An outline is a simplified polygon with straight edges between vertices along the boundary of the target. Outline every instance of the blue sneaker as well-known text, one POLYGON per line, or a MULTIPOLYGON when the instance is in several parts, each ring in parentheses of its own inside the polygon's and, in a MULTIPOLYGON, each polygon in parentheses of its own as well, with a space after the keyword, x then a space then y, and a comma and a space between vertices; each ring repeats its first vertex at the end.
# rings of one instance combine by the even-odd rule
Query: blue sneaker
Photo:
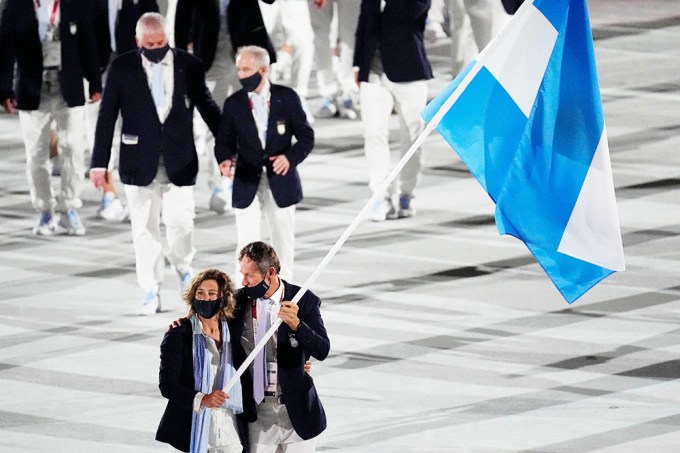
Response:
POLYGON ((334 102, 330 99, 324 98, 321 106, 315 115, 316 117, 326 119, 334 117, 337 114, 338 110, 334 102))
POLYGON ((41 213, 37 224, 32 230, 32 234, 38 236, 49 236, 55 234, 55 228, 56 226, 54 221, 53 216, 51 211, 46 211, 41 213))
POLYGON ((64 234, 72 236, 83 236, 86 232, 85 228, 81 222, 80 218, 76 209, 70 207, 67 212, 61 215, 56 230, 56 234, 64 234))
POLYGON ((415 209, 412 205, 412 201, 413 197, 412 195, 402 194, 399 198, 399 205, 398 218, 407 218, 415 216, 415 209))
POLYGON ((345 96, 337 99, 338 109, 340 117, 345 119, 354 120, 358 119, 358 114, 353 99, 349 96, 345 96))
POLYGON ((224 214, 232 209, 231 202, 231 190, 226 190, 222 187, 209 183, 209 186, 212 192, 211 197, 209 201, 209 209, 220 215, 224 214))
POLYGON ((160 298, 159 294, 152 290, 148 290, 145 294, 140 307, 138 310, 138 315, 147 316, 152 315, 161 311, 160 298))

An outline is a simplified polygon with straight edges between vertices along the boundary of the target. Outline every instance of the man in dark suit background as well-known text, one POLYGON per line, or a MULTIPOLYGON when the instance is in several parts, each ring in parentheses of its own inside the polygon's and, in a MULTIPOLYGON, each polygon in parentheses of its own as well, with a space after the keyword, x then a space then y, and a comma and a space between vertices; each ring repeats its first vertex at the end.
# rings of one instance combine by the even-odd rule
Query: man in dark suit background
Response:
POLYGON ((21 127, 25 145, 29 190, 33 206, 39 214, 39 220, 33 230, 34 235, 51 235, 56 234, 85 235, 85 230, 77 210, 83 205, 79 197, 85 173, 84 155, 85 151, 84 106, 86 100, 83 79, 88 79, 89 102, 96 102, 101 96, 101 82, 98 68, 92 17, 84 0, 6 0, 0 23, 0 100, 6 112, 13 113, 18 109, 21 127), (52 188, 48 169, 50 128, 52 121, 56 121, 57 131, 61 136, 59 146, 63 161, 60 198, 56 199, 52 188), (16 79, 13 87, 15 60, 17 65, 16 79), (54 211, 62 213, 57 221, 54 211))
POLYGON ((309 290, 303 295, 297 305, 290 303, 301 288, 280 278, 279 273, 283 270, 275 250, 269 245, 258 241, 246 245, 239 253, 240 268, 244 287, 237 299, 236 313, 233 322, 232 345, 234 366, 239 367, 253 350, 270 326, 280 317, 283 321, 265 347, 256 357, 242 379, 244 411, 241 417, 249 422, 249 438, 252 452, 263 453, 286 451, 305 453, 315 451, 315 439, 326 427, 325 413, 312 379, 304 370, 305 361, 311 356, 318 360, 324 360, 330 351, 330 342, 320 312, 321 300, 309 290))
POLYGON ((314 132, 307 122, 299 97, 291 88, 269 83, 267 77, 269 70, 269 55, 265 49, 255 46, 247 46, 240 49, 236 62, 236 67, 244 88, 236 92, 225 101, 219 133, 216 140, 215 154, 223 175, 230 177, 235 163, 232 203, 234 208, 237 233, 237 251, 247 244, 261 239, 261 224, 262 214, 266 216, 271 234, 271 241, 280 256, 284 277, 290 279, 293 273, 295 238, 295 205, 303 199, 302 187, 297 167, 311 151, 314 143, 314 132))
POLYGON ((159 7, 156 0, 94 0, 93 5, 97 10, 97 24, 96 28, 98 48, 102 69, 105 70, 113 53, 113 57, 138 48, 135 38, 135 29, 138 19, 146 12, 159 12, 159 7))
POLYGON ((195 105, 215 134, 219 125, 220 113, 205 84, 205 75, 201 61, 181 50, 170 49, 163 16, 157 13, 146 13, 138 21, 136 34, 140 49, 122 55, 111 63, 97 123, 90 177, 96 187, 102 186, 109 161, 115 122, 120 111, 122 119, 122 127, 119 171, 129 204, 138 283, 145 291, 139 314, 150 315, 160 310, 159 292, 163 277, 166 257, 177 271, 182 292, 188 285, 192 277, 194 210, 193 188, 198 170, 198 161, 193 140, 192 120, 195 105), (164 256, 160 230, 161 218, 166 230, 167 252, 164 256))
MULTIPOLYGON (((258 2, 251 0, 177 0, 174 26, 176 47, 185 50, 191 49, 194 55, 203 61, 206 72, 206 81, 216 102, 221 106, 227 97, 240 87, 234 61, 234 57, 238 48, 247 45, 254 45, 267 49, 272 59, 275 54, 274 48, 265 28, 258 2)), ((208 131, 204 123, 199 121, 200 127, 194 129, 198 148, 204 147, 205 153, 209 155, 208 164, 209 185, 212 192, 209 204, 211 209, 221 215, 231 207, 232 181, 227 178, 223 178, 214 158, 214 137, 208 131)), ((266 0, 269 4, 275 0, 266 0)))
MULTIPOLYGON (((88 4, 92 8, 95 19, 95 27, 100 69, 105 77, 109 63, 119 55, 138 48, 135 39, 135 28, 138 20, 145 12, 159 12, 159 7, 156 0, 89 0, 88 4)), ((116 221, 124 221, 127 217, 127 211, 123 206, 114 187, 112 175, 112 170, 117 167, 119 147, 120 143, 114 139, 111 163, 103 189, 103 194, 98 215, 105 220, 116 221)), ((88 155, 90 154, 94 143, 94 133, 99 107, 97 103, 86 106, 86 124, 88 155)), ((120 128, 118 123, 116 136, 120 134, 120 128)))
MULTIPOLYGON (((398 112, 400 125, 401 153, 404 154, 423 129, 420 113, 427 103, 427 80, 432 78, 432 71, 426 55, 423 36, 430 0, 362 0, 355 45, 354 66, 358 67, 357 80, 360 85, 361 116, 364 128, 364 148, 368 163, 371 189, 375 194, 390 171, 389 120, 393 107, 398 112)), ((402 170, 398 178, 386 192, 381 194, 371 213, 371 220, 380 221, 413 216, 415 212, 412 201, 422 171, 422 151, 420 148, 402 170), (393 204, 398 195, 398 206, 393 204)))

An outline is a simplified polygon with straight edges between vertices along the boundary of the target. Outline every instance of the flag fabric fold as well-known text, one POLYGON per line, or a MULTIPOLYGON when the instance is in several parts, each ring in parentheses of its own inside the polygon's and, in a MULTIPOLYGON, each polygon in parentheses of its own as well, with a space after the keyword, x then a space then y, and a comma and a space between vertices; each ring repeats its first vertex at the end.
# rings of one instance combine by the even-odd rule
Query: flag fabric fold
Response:
POLYGON ((527 0, 502 32, 421 112, 424 120, 434 125, 460 157, 496 204, 495 220, 500 233, 514 236, 524 242, 565 299, 571 303, 612 272, 625 270, 624 257, 591 32, 585 0, 527 0))

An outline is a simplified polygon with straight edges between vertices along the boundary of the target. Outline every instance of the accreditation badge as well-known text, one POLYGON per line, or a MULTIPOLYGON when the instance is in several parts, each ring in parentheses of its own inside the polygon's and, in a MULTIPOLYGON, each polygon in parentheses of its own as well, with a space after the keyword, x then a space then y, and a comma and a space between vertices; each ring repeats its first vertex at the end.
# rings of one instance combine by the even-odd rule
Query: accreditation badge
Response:
POLYGON ((277 133, 280 135, 284 135, 286 132, 286 126, 284 121, 277 121, 276 130, 277 128, 277 133))
POLYGON ((267 362, 267 380, 268 384, 265 390, 268 392, 276 392, 277 385, 278 381, 277 368, 277 362, 267 362))
POLYGON ((69 25, 69 30, 71 35, 75 35, 77 32, 77 23, 75 22, 70 22, 69 25))

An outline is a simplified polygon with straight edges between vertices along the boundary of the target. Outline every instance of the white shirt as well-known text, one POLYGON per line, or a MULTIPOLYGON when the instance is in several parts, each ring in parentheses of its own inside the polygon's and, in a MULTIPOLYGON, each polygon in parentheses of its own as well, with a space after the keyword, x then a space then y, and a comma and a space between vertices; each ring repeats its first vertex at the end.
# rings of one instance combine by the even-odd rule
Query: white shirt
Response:
MULTIPOLYGON (((166 120, 172 107, 172 97, 174 89, 174 54, 171 48, 160 63, 163 67, 163 88, 165 101, 162 108, 157 108, 158 117, 162 124, 166 120)), ((142 64, 145 71, 150 90, 153 78, 153 71, 152 67, 153 63, 142 54, 142 64)))
MULTIPOLYGON (((248 95, 251 107, 251 112, 255 121, 257 127, 258 133, 263 149, 266 147, 266 136, 268 125, 268 114, 267 117, 267 121, 263 122, 260 121, 255 113, 255 109, 253 107, 253 102, 252 97, 258 93, 253 92, 249 92, 248 95)), ((263 97, 265 101, 265 106, 267 113, 269 113, 270 107, 270 99, 271 95, 270 91, 271 85, 268 79, 265 79, 265 83, 260 91, 259 95, 263 97)))
MULTIPOLYGON (((34 3, 39 26, 40 39, 42 43, 43 59, 43 66, 46 68, 61 67, 60 20, 60 11, 61 3, 57 0, 36 0, 34 3)), ((74 24, 69 27, 69 31, 74 35, 77 31, 77 25, 74 24)))

